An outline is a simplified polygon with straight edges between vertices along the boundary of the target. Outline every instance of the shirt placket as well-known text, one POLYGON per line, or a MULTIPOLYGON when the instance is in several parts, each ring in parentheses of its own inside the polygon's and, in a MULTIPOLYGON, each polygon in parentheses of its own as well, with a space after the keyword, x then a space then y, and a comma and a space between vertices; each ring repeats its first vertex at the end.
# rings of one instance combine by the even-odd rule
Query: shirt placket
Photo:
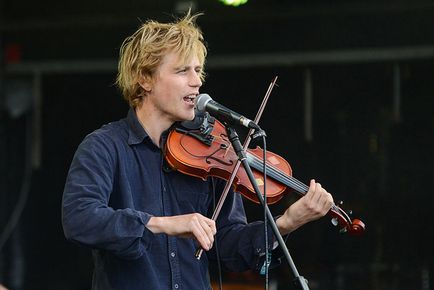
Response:
POLYGON ((172 237, 169 237, 169 248, 168 246, 169 261, 171 269, 171 273, 172 289, 177 290, 181 289, 181 281, 180 268, 180 264, 178 258, 177 247, 176 242, 176 238, 172 237))
MULTIPOLYGON (((181 285, 181 280, 180 265, 178 257, 177 242, 177 238, 168 236, 167 239, 168 239, 167 256, 169 260, 170 269, 171 275, 171 284, 173 290, 178 290, 182 289, 181 285)), ((164 216, 172 216, 173 212, 170 199, 170 192, 168 192, 168 188, 165 179, 165 175, 163 170, 160 171, 161 177, 161 187, 163 199, 163 212, 164 216)), ((163 159, 161 162, 163 165, 163 159)))

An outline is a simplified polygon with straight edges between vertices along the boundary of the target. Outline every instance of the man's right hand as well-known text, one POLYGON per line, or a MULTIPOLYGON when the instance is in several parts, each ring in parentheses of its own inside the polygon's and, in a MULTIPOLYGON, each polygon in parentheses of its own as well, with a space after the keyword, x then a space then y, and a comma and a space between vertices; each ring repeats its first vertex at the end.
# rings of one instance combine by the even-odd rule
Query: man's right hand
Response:
POLYGON ((196 213, 182 215, 162 217, 151 217, 146 226, 152 233, 164 233, 168 235, 181 237, 184 238, 194 238, 204 250, 211 250, 214 240, 214 236, 216 233, 216 228, 215 221, 197 213, 196 213))

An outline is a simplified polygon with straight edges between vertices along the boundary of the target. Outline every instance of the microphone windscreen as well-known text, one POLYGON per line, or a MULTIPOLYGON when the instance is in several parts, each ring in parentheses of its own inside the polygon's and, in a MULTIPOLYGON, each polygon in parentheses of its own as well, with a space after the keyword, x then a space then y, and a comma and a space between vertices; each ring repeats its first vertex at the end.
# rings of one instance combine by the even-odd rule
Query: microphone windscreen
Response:
POLYGON ((205 112, 206 110, 206 104, 213 99, 207 94, 201 94, 197 97, 196 98, 196 107, 199 112, 205 112))

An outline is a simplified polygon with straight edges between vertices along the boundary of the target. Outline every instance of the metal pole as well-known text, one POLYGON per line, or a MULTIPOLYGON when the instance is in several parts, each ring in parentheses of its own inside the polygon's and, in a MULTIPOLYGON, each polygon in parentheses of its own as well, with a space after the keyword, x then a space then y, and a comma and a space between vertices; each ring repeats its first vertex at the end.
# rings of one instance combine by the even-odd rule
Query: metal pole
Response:
MULTIPOLYGON (((7 156, 6 151, 7 147, 6 124, 5 96, 4 84, 5 62, 3 33, 0 29, 0 221, 5 221, 7 212, 7 205, 8 203, 6 194, 7 190, 6 185, 6 170, 7 156)), ((6 267, 4 266, 5 262, 4 251, 0 251, 0 285, 5 279, 5 271, 6 267)), ((2 16, 4 9, 4 1, 0 0, 0 26, 3 18, 2 16)), ((0 223, 0 233, 5 224, 0 223)))
POLYGON ((313 127, 312 129, 313 123, 313 107, 312 109, 313 103, 313 97, 312 78, 312 74, 310 68, 306 68, 304 71, 304 130, 305 140, 309 143, 311 143, 313 139, 313 127))

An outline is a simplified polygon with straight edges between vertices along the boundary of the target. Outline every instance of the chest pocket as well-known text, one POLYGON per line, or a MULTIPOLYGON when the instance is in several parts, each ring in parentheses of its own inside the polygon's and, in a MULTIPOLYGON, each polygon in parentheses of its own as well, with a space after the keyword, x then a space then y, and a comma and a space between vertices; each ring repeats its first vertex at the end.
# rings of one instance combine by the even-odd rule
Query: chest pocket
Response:
POLYGON ((196 212, 206 216, 212 197, 212 187, 210 181, 204 181, 200 179, 176 172, 172 172, 170 177, 168 179, 170 190, 169 194, 173 195, 175 198, 175 203, 173 206, 177 213, 182 214, 192 213, 196 212))

